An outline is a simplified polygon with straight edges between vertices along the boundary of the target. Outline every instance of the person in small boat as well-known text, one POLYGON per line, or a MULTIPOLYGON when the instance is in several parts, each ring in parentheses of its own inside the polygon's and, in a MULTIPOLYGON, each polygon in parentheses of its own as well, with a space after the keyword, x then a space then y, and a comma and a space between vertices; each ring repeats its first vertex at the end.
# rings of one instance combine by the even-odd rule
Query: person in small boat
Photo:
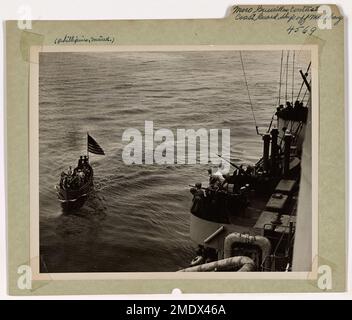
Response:
POLYGON ((85 179, 85 173, 81 170, 80 169, 77 173, 78 178, 80 186, 81 185, 84 183, 85 179))
POLYGON ((77 168, 73 171, 71 166, 70 166, 67 173, 63 173, 64 175, 62 181, 62 187, 65 189, 74 188, 78 188, 79 186, 79 178, 77 172, 77 168))
POLYGON ((91 168, 89 164, 87 164, 83 167, 83 171, 85 175, 86 180, 87 178, 91 173, 91 168))
POLYGON ((81 155, 78 161, 78 164, 77 169, 79 169, 83 167, 83 158, 81 155))
POLYGON ((62 181, 62 189, 66 189, 67 187, 67 177, 65 176, 62 181))
POLYGON ((66 173, 63 171, 60 176, 60 188, 64 188, 65 184, 66 177, 66 173))
POLYGON ((71 183, 71 187, 74 189, 78 189, 80 186, 80 180, 78 175, 77 174, 73 176, 72 175, 71 183))

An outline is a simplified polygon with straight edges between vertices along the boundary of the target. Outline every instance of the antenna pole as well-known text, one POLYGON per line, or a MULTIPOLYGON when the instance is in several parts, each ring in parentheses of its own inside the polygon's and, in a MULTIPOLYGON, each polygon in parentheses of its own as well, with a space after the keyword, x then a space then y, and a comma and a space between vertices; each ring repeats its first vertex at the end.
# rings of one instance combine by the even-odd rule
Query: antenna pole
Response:
POLYGON ((88 141, 89 134, 87 130, 87 157, 89 160, 89 154, 88 141))

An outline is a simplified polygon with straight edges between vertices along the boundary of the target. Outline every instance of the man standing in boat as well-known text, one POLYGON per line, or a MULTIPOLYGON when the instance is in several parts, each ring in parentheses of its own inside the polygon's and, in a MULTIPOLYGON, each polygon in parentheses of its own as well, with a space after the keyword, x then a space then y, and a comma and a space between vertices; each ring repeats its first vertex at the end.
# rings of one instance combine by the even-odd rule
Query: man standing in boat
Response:
POLYGON ((83 158, 81 155, 78 161, 78 165, 77 168, 79 169, 83 167, 83 158))

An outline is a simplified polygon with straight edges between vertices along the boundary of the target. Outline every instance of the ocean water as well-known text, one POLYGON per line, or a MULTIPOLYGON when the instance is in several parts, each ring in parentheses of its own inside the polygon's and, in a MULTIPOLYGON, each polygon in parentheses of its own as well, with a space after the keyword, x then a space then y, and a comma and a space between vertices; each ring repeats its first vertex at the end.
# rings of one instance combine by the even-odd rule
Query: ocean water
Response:
MULTIPOLYGON (((237 163, 254 163, 260 158, 262 150, 261 137, 256 134, 253 117, 250 107, 238 51, 186 52, 40 53, 39 98, 40 188, 40 251, 42 272, 152 272, 175 271, 188 266, 195 253, 196 246, 189 237, 190 208, 192 200, 188 185, 207 180, 207 164, 184 165, 126 165, 122 159, 122 151, 127 142, 122 142, 122 133, 128 128, 135 128, 144 132, 144 120, 154 121, 154 129, 167 128, 176 133, 176 128, 195 129, 231 129, 231 159, 237 163), (90 160, 94 169, 95 190, 82 208, 69 215, 63 213, 54 188, 62 171, 76 165, 78 157, 86 152, 86 132, 91 134, 105 151, 105 156, 91 155, 90 160)), ((242 55, 256 120, 262 132, 266 130, 277 105, 280 71, 281 51, 243 51, 242 55)), ((306 68, 309 62, 308 52, 296 52, 294 85, 293 91, 296 98, 301 82, 298 70, 306 68)), ((289 66, 287 94, 291 101, 292 92, 292 61, 289 66)), ((282 78, 282 102, 286 94, 285 73, 282 78)))

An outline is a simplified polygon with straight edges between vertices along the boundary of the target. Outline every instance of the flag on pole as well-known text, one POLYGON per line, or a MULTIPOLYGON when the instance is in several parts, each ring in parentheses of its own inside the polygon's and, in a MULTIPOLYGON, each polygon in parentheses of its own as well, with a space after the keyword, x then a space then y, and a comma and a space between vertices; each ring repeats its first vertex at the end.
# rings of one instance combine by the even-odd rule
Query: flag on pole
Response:
POLYGON ((88 152, 101 155, 105 155, 104 151, 103 150, 95 140, 88 134, 87 133, 88 137, 88 152))

